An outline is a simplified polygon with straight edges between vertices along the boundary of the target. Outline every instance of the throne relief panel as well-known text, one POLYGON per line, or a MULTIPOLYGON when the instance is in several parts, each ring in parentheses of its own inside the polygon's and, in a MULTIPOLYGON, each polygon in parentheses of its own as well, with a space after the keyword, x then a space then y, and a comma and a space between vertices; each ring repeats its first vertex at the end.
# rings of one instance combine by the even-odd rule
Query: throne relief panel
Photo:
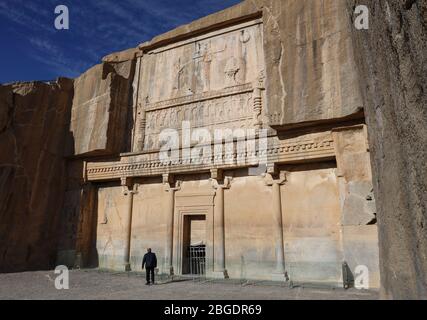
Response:
POLYGON ((146 121, 144 150, 149 150, 158 149, 159 136, 162 130, 171 129, 181 133, 183 121, 187 121, 190 125, 191 129, 205 128, 213 133, 215 129, 226 129, 251 128, 253 120, 252 114, 253 104, 252 92, 247 92, 236 95, 223 97, 199 102, 194 102, 187 104, 163 109, 148 111, 146 113, 146 121))
POLYGON ((225 128, 229 129, 244 128, 253 128, 259 115, 262 102, 261 98, 262 94, 254 90, 263 87, 260 80, 263 76, 264 62, 261 19, 244 23, 209 33, 147 52, 143 58, 139 89, 140 113, 136 127, 139 128, 140 149, 145 151, 159 149, 158 136, 162 130, 167 129, 181 130, 182 121, 189 121, 192 128, 206 128, 210 130, 225 128))

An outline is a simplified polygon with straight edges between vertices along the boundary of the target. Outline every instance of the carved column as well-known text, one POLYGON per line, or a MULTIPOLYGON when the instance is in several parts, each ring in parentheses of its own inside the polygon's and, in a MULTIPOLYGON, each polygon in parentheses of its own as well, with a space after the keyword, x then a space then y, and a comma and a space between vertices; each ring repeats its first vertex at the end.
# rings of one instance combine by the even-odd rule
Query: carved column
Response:
POLYGON ((262 117, 262 106, 263 100, 262 98, 263 94, 263 90, 265 90, 265 86, 264 81, 265 79, 264 70, 261 70, 254 84, 253 99, 253 122, 255 129, 261 129, 263 124, 262 117))
POLYGON ((226 177, 223 179, 223 183, 221 186, 218 182, 221 178, 221 172, 218 172, 218 170, 211 170, 211 179, 213 188, 216 189, 215 201, 214 206, 214 265, 213 276, 219 278, 228 278, 228 274, 226 269, 225 256, 225 241, 224 218, 224 189, 229 189, 232 178, 230 177, 226 177))
POLYGON ((262 113, 262 92, 260 88, 255 88, 253 92, 253 121, 255 129, 261 129, 262 125, 261 115, 262 113))
POLYGON ((166 234, 165 257, 165 270, 169 270, 169 273, 171 276, 174 275, 173 263, 173 236, 175 200, 175 192, 180 190, 181 186, 181 181, 176 181, 175 187, 170 187, 173 185, 173 181, 172 177, 168 174, 163 174, 163 183, 165 187, 165 191, 168 192, 168 206, 166 228, 166 234))
POLYGON ((123 189, 123 193, 127 198, 127 213, 125 221, 125 238, 124 255, 123 253, 124 259, 124 263, 125 271, 131 271, 130 260, 131 238, 132 219, 133 209, 133 198, 136 193, 138 188, 138 184, 133 184, 133 180, 126 178, 121 179, 123 189))
POLYGON ((272 280, 277 281, 286 281, 286 275, 284 253, 284 244, 283 229, 282 212, 281 193, 280 186, 286 182, 286 177, 285 172, 281 174, 279 179, 275 180, 270 172, 265 175, 265 182, 267 186, 272 186, 273 191, 272 198, 272 204, 273 214, 272 218, 274 234, 275 244, 276 267, 272 276, 272 280))
POLYGON ((142 105, 140 105, 138 114, 139 120, 138 147, 138 151, 143 151, 144 149, 146 125, 146 111, 144 110, 143 109, 142 105))

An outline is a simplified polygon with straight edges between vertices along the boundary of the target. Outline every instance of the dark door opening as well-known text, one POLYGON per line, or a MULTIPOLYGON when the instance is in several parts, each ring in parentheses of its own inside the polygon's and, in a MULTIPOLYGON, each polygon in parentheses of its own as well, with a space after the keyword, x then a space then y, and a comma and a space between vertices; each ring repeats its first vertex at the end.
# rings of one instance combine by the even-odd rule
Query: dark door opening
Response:
POLYGON ((182 274, 201 276, 206 274, 206 215, 188 215, 184 217, 183 240, 183 259, 182 274))
POLYGON ((205 275, 206 253, 205 251, 206 247, 205 245, 193 245, 195 246, 190 245, 188 248, 189 252, 188 256, 189 260, 189 274, 192 275, 205 275))

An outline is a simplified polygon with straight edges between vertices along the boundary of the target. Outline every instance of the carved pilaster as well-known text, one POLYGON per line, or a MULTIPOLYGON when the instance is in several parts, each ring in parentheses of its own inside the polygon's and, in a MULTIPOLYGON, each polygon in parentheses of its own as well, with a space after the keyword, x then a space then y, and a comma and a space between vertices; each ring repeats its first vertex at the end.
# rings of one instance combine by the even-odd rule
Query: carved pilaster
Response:
POLYGON ((124 250, 124 265, 125 271, 131 271, 130 262, 131 235, 132 224, 133 206, 133 199, 135 194, 138 193, 138 186, 140 185, 134 183, 132 179, 123 177, 121 180, 121 184, 123 189, 123 193, 127 198, 127 215, 125 221, 125 238, 126 240, 124 250))
POLYGON ((224 219, 224 189, 229 189, 231 186, 232 177, 224 177, 223 184, 218 183, 218 178, 223 176, 221 171, 212 170, 211 172, 212 176, 211 180, 212 186, 216 191, 214 207, 214 265, 213 276, 219 278, 228 278, 225 260, 225 242, 224 219))
POLYGON ((261 117, 262 111, 262 98, 261 89, 259 88, 255 88, 253 94, 253 117, 254 125, 255 129, 261 129, 262 125, 262 121, 261 117))
POLYGON ((280 186, 286 182, 286 173, 281 171, 279 179, 274 179, 272 174, 265 174, 265 185, 273 187, 272 203, 273 215, 272 217, 274 233, 275 242, 276 264, 276 268, 272 276, 272 280, 279 281, 286 281, 286 276, 284 254, 284 242, 283 231, 282 212, 281 193, 280 186))
MULTIPOLYGON (((268 163, 267 166, 266 171, 267 175, 273 176, 275 176, 277 174, 278 170, 277 165, 274 163, 268 163)), ((265 177, 269 178, 267 176, 265 177)))
POLYGON ((166 228, 166 234, 165 257, 165 269, 170 271, 168 273, 172 276, 174 275, 173 262, 173 229, 174 223, 175 201, 175 192, 180 190, 182 182, 178 180, 175 182, 173 176, 168 174, 163 174, 163 182, 165 191, 168 192, 168 206, 166 228), (171 187, 174 185, 175 184, 175 187, 171 187))
POLYGON ((253 117, 254 125, 255 129, 261 129, 263 124, 262 117, 262 101, 263 91, 265 87, 265 79, 264 70, 261 70, 259 74, 259 75, 254 83, 253 100, 253 117))
POLYGON ((143 108, 141 104, 140 103, 138 109, 139 109, 138 113, 139 123, 138 146, 138 150, 141 151, 144 149, 145 138, 146 124, 146 112, 143 108))
POLYGON ((214 168, 216 169, 212 169, 210 170, 211 176, 211 180, 222 180, 223 178, 223 171, 220 169, 218 169, 214 168))

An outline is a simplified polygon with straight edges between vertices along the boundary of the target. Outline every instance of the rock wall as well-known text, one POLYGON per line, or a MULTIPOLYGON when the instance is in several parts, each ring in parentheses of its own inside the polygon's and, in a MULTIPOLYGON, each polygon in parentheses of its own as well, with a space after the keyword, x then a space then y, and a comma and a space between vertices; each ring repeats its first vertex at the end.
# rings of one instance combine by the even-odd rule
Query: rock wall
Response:
POLYGON ((61 219, 61 236, 58 246, 57 265, 61 264, 69 266, 98 266, 97 257, 92 251, 95 247, 94 222, 97 202, 93 187, 84 181, 84 160, 94 156, 116 157, 120 152, 130 151, 131 136, 133 124, 132 119, 132 85, 135 69, 135 62, 130 55, 128 60, 115 61, 124 55, 113 55, 115 60, 111 62, 105 62, 90 69, 74 81, 74 96, 69 127, 72 135, 67 150, 68 161, 67 172, 67 185, 65 191, 64 204, 60 213, 61 219))
POLYGON ((282 129, 311 124, 316 121, 327 121, 350 118, 363 118, 363 101, 358 86, 358 79, 351 38, 351 28, 349 24, 345 1, 327 0, 306 1, 296 0, 247 0, 233 7, 193 22, 156 37, 138 46, 142 51, 146 52, 174 41, 188 38, 232 22, 262 16, 264 27, 264 48, 266 65, 267 113, 272 127, 282 129))
POLYGON ((8 151, 0 153, 0 271, 20 271, 24 270, 50 268, 58 262, 72 266, 80 261, 75 255, 76 248, 83 246, 81 250, 86 265, 92 265, 90 247, 92 234, 85 229, 91 230, 91 220, 94 202, 90 186, 83 185, 83 174, 84 162, 82 157, 103 155, 110 156, 125 151, 131 140, 130 136, 132 124, 128 120, 128 109, 132 99, 131 83, 133 79, 135 64, 132 59, 119 62, 103 63, 94 67, 75 80, 60 79, 57 83, 50 84, 37 82, 13 84, 0 87, 0 149, 8 151))
MULTIPOLYGON (((139 54, 238 22, 263 17, 266 84, 266 110, 271 125, 278 130, 324 122, 363 117, 363 107, 368 125, 375 197, 378 210, 373 210, 374 197, 370 194, 370 172, 343 171, 339 168, 343 163, 350 169, 352 163, 368 157, 369 151, 363 148, 349 152, 350 157, 337 159, 340 180, 351 176, 352 183, 339 182, 341 211, 347 213, 363 203, 364 210, 360 216, 344 216, 344 248, 351 246, 353 265, 358 264, 360 237, 372 244, 373 257, 376 233, 371 224, 378 219, 383 298, 427 298, 427 234, 425 228, 427 216, 426 158, 427 132, 427 47, 427 3, 421 0, 348 0, 344 1, 328 0, 247 0, 236 6, 161 35, 135 49, 113 54, 104 58, 104 63, 89 70, 75 81, 63 79, 54 84, 36 83, 13 84, 0 87, 0 150, 7 150, 0 153, 0 271, 16 271, 51 267, 56 260, 56 247, 60 249, 58 260, 76 261, 75 252, 80 251, 91 261, 90 248, 96 246, 91 215, 97 211, 97 193, 92 185, 83 185, 84 158, 94 156, 114 156, 121 152, 131 150, 133 122, 136 113, 134 85, 135 59, 139 54), (352 25, 354 6, 359 3, 370 8, 370 30, 357 32, 352 25)), ((345 150, 348 144, 343 133, 337 146, 345 150)))
POLYGON ((75 96, 73 103, 70 129, 73 135, 73 144, 70 149, 70 155, 106 155, 117 154, 124 151, 125 142, 127 140, 125 131, 131 94, 130 89, 133 78, 135 65, 134 60, 130 60, 120 63, 103 63, 93 67, 75 80, 75 96))
POLYGON ((0 272, 19 271, 31 269, 38 270, 52 267, 55 262, 58 236, 59 214, 66 184, 66 162, 64 158, 66 140, 69 135, 68 129, 73 93, 73 81, 68 79, 60 79, 55 83, 44 83, 36 82, 12 84, 0 87, 0 252, 0 272))
POLYGON ((362 116, 362 101, 360 92, 357 88, 358 80, 350 35, 351 30, 348 26, 344 1, 328 0, 307 1, 295 0, 279 1, 264 1, 263 11, 264 27, 264 45, 266 56, 267 88, 268 96, 267 107, 271 125, 280 128, 287 128, 309 124, 315 121, 319 121, 362 116))
POLYGON ((348 0, 348 15, 354 20, 354 7, 359 4, 367 5, 370 11, 369 30, 353 31, 353 37, 360 75, 360 87, 364 97, 365 112, 369 131, 374 184, 378 213, 378 217, 382 294, 383 298, 406 299, 427 299, 427 122, 427 2, 419 0, 395 1, 366 1, 348 0))

